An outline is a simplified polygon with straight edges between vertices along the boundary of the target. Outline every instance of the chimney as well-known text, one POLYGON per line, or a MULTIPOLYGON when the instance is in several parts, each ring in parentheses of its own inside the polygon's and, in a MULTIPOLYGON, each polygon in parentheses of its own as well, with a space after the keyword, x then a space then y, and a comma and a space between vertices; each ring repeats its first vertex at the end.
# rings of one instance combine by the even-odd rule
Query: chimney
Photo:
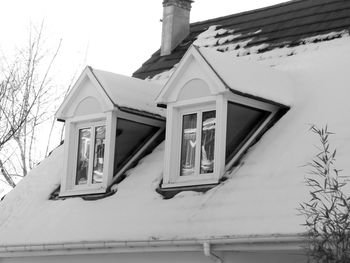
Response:
POLYGON ((161 56, 167 55, 171 54, 171 52, 182 40, 186 38, 190 31, 190 13, 192 0, 163 0, 163 15, 161 52, 161 56))

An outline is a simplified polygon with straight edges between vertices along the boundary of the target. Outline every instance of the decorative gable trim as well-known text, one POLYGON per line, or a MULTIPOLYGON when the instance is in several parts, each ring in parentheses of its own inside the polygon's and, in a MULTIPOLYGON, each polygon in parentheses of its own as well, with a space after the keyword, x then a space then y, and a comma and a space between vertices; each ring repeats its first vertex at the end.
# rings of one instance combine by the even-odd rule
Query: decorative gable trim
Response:
POLYGON ((97 92, 97 96, 92 97, 97 100, 103 112, 112 111, 115 107, 113 102, 108 95, 93 73, 91 67, 87 66, 84 70, 63 102, 56 113, 55 117, 60 120, 65 120, 73 116, 75 111, 78 106, 80 102, 92 96, 85 95, 78 100, 77 99, 79 92, 83 87, 84 84, 86 84, 86 81, 90 82, 97 92))
POLYGON ((181 89, 174 87, 179 87, 183 86, 178 82, 184 82, 183 84, 199 77, 194 74, 200 75, 200 77, 208 82, 208 86, 212 95, 217 95, 226 91, 227 90, 224 84, 215 72, 211 68, 201 54, 197 47, 192 45, 181 60, 177 70, 173 74, 168 81, 156 99, 156 104, 168 104, 166 103, 177 101, 178 98, 181 91, 181 89), (198 72, 191 72, 194 68, 198 70, 198 72))

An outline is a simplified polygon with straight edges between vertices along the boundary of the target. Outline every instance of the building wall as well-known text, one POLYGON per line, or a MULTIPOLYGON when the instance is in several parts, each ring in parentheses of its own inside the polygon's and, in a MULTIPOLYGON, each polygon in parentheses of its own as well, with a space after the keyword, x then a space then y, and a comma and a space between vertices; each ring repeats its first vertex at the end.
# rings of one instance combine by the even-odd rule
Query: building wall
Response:
MULTIPOLYGON (((97 254, 79 255, 57 256, 47 256, 18 258, 10 258, 0 259, 0 263, 57 263, 63 263, 61 262, 70 263, 88 263, 92 262, 105 263, 135 263, 139 262, 146 263, 182 263, 186 262, 197 263, 213 263, 214 261, 209 258, 205 257, 203 253, 195 252, 174 252, 170 253, 164 252, 155 253, 149 252, 144 253, 125 254, 97 254)), ((300 254, 296 252, 287 252, 279 251, 274 253, 266 252, 232 252, 216 253, 223 258, 224 263, 259 263, 306 263, 307 259, 305 255, 300 254)))

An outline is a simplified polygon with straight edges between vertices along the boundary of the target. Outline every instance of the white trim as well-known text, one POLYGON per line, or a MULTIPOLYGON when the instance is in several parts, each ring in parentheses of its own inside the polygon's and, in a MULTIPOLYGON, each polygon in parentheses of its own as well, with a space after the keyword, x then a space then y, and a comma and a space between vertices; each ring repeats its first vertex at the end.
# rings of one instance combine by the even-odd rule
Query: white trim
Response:
POLYGON ((218 183, 218 179, 217 178, 213 178, 214 176, 213 174, 210 178, 208 177, 199 179, 197 175, 196 178, 185 180, 180 180, 182 179, 180 175, 178 179, 178 180, 174 182, 168 183, 164 183, 162 184, 162 188, 166 189, 167 188, 184 187, 189 186, 198 186, 203 185, 216 184, 218 183))
POLYGON ((218 156, 217 165, 217 174, 218 174, 217 178, 221 178, 224 174, 226 172, 225 165, 226 142, 226 138, 227 116, 227 102, 226 98, 222 95, 219 95, 217 101, 217 123, 220 123, 220 126, 218 126, 217 131, 216 144, 217 142, 218 146, 216 149, 215 155, 218 156))
POLYGON ((106 188, 110 185, 113 179, 114 167, 115 144, 116 139, 117 121, 117 113, 118 112, 114 111, 107 114, 106 121, 108 125, 107 124, 106 137, 106 145, 105 150, 107 154, 105 157, 106 162, 106 166, 104 167, 106 176, 106 180, 103 180, 103 187, 106 188))
POLYGON ((191 46, 186 52, 180 61, 179 65, 175 71, 168 80, 158 95, 155 100, 157 104, 165 104, 176 101, 179 95, 180 89, 175 91, 175 94, 172 94, 174 89, 177 85, 179 81, 184 73, 188 68, 191 62, 194 61, 199 69, 203 72, 207 79, 208 85, 213 96, 226 91, 227 89, 224 84, 215 72, 211 68, 211 67, 203 57, 195 46, 191 45, 191 46))
POLYGON ((99 114, 94 114, 79 116, 73 117, 69 119, 69 122, 72 123, 85 122, 92 121, 97 121, 101 120, 106 119, 106 113, 97 113, 99 114))
POLYGON ((106 188, 105 188, 100 184, 98 185, 100 186, 99 188, 93 187, 79 188, 69 189, 62 192, 60 192, 59 196, 61 197, 74 196, 92 194, 101 194, 106 192, 106 188))

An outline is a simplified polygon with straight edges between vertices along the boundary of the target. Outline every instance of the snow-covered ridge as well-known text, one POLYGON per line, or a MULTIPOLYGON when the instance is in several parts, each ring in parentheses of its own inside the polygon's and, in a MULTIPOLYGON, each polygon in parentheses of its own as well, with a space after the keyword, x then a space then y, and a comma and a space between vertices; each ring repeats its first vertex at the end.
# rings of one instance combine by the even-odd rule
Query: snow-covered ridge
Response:
MULTIPOLYGON (((193 43, 195 46, 208 48, 222 52, 227 52, 232 56, 239 57, 243 57, 246 59, 254 61, 271 60, 271 63, 265 63, 275 67, 274 59, 286 57, 321 48, 328 46, 327 41, 334 40, 341 38, 349 38, 349 30, 343 30, 301 39, 299 45, 291 47, 286 43, 285 45, 268 51, 263 51, 268 49, 269 45, 267 44, 262 44, 246 47, 253 39, 254 35, 259 34, 261 30, 251 33, 252 38, 241 41, 233 41, 243 35, 239 34, 235 34, 234 30, 222 28, 218 29, 219 25, 214 25, 209 27, 206 31, 198 35, 197 39, 193 43)), ((173 68, 158 74, 148 79, 152 81, 158 81, 161 83, 165 83, 170 77, 177 67, 177 63, 173 68)))

